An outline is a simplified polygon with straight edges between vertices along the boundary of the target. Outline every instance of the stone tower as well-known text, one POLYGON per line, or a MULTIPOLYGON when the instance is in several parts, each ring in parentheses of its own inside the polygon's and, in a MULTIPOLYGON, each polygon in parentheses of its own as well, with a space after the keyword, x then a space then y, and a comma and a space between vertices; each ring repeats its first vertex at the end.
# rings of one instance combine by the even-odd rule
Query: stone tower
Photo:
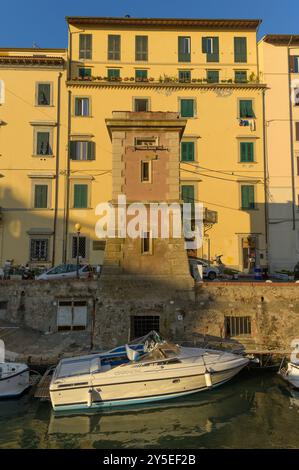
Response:
MULTIPOLYGON (((115 208, 120 194, 126 196, 126 205, 137 202, 141 202, 146 206, 148 222, 150 203, 180 203, 180 142, 186 124, 186 120, 181 119, 177 113, 169 112, 113 112, 113 117, 105 120, 112 142, 112 203, 115 208)), ((105 278, 124 275, 133 279, 151 279, 173 285, 181 289, 188 289, 193 286, 193 281, 190 275, 188 261, 183 238, 174 238, 171 227, 168 238, 152 238, 152 227, 148 226, 145 237, 132 238, 128 236, 107 239, 104 265, 102 275, 105 278)), ((128 215, 125 223, 129 224, 133 216, 128 215)), ((161 227, 161 219, 158 219, 159 235, 161 227)))

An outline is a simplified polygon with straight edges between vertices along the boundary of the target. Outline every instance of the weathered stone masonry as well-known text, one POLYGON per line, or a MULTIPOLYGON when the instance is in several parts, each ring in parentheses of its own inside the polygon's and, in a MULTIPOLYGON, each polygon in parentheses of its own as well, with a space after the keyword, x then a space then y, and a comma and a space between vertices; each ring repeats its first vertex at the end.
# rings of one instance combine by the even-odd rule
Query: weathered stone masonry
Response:
POLYGON ((90 336, 93 330, 94 347, 107 348, 127 341, 130 334, 131 315, 156 315, 160 317, 160 330, 163 335, 178 341, 195 342, 198 334, 224 336, 224 316, 250 316, 252 321, 252 333, 250 337, 241 336, 236 339, 241 343, 259 349, 290 349, 291 340, 299 337, 299 301, 298 294, 299 284, 217 283, 205 283, 194 290, 178 290, 159 281, 155 282, 147 279, 135 281, 131 278, 123 277, 117 281, 113 278, 100 281, 53 281, 49 282, 27 281, 0 281, 0 302, 7 301, 7 308, 0 310, 0 319, 21 326, 26 326, 49 334, 57 332, 57 303, 59 299, 83 299, 88 301, 88 324, 85 338, 81 332, 66 333, 86 342, 86 349, 90 344, 90 336), (95 320, 93 323, 93 309, 95 305, 95 320))

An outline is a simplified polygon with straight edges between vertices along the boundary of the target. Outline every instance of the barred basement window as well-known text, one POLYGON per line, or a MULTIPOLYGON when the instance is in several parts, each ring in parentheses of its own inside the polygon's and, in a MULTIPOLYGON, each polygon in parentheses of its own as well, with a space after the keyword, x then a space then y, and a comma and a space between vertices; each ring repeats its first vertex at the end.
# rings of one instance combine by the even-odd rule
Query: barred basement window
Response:
POLYGON ((47 239, 31 239, 30 242, 30 260, 33 261, 47 261, 48 259, 48 248, 49 240, 47 239))
POLYGON ((249 316, 233 317, 235 316, 225 316, 225 337, 228 338, 243 335, 251 335, 251 317, 249 316))
POLYGON ((144 336, 150 332, 150 331, 154 330, 159 333, 160 327, 160 317, 158 316, 145 316, 141 315, 139 316, 131 316, 131 339, 138 338, 144 336))

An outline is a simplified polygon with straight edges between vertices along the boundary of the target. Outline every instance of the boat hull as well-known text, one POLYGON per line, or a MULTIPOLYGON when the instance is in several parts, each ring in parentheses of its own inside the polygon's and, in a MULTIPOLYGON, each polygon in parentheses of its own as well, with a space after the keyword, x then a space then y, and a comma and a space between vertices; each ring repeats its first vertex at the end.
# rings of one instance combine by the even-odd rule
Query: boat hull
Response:
POLYGON ((288 363, 288 366, 286 370, 282 370, 279 372, 282 378, 291 385, 291 387, 297 390, 299 390, 299 365, 297 364, 288 363))
POLYGON ((29 373, 29 368, 13 375, 6 377, 0 379, 0 399, 7 399, 20 397, 30 386, 29 373))
POLYGON ((206 378, 202 368, 195 368, 189 371, 182 371, 177 375, 172 371, 168 371, 168 377, 158 377, 142 380, 105 384, 96 384, 70 388, 62 390, 49 390, 54 411, 87 410, 109 407, 129 405, 173 399, 207 390, 221 385, 230 380, 248 364, 248 360, 243 359, 235 366, 225 370, 215 371, 211 374, 212 387, 207 386, 206 378))

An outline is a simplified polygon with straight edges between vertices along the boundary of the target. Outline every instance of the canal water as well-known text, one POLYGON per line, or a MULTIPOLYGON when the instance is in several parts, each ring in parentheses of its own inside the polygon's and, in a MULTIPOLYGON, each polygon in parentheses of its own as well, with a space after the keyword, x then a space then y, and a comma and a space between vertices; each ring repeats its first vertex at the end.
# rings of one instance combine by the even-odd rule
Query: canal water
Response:
POLYGON ((299 418, 299 392, 291 391, 275 372, 245 371, 229 383, 213 391, 203 392, 188 398, 151 405, 108 410, 91 414, 61 415, 53 415, 50 404, 40 402, 27 395, 18 400, 0 402, 0 448, 99 448, 103 449, 124 448, 198 448, 299 448, 298 432, 299 418))

